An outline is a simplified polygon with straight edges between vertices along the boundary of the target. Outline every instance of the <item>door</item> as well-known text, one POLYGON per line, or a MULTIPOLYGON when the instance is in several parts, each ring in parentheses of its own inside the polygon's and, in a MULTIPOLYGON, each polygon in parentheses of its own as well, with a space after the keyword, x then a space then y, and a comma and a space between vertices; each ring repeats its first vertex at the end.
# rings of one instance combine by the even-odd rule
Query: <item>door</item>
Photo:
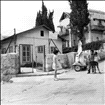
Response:
POLYGON ((40 45, 42 46, 35 46, 35 57, 36 67, 37 67, 43 70, 44 72, 45 70, 45 64, 46 66, 45 62, 45 58, 46 60, 45 56, 46 58, 45 51, 45 45, 40 45))

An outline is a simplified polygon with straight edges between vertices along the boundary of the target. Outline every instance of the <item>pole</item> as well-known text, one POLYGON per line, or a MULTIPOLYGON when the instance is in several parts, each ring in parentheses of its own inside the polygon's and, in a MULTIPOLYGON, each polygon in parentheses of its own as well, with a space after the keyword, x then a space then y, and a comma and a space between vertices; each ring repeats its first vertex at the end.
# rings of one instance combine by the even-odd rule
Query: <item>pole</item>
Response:
POLYGON ((16 29, 14 27, 14 51, 16 54, 16 42, 17 38, 16 37, 16 29))
POLYGON ((43 47, 43 58, 44 56, 43 63, 43 71, 45 72, 46 71, 45 67, 46 63, 45 60, 46 62, 45 58, 46 60, 45 53, 45 44, 43 47))
POLYGON ((21 68, 20 59, 20 43, 19 45, 19 70, 18 74, 22 73, 21 72, 21 68))
POLYGON ((34 73, 33 66, 33 45, 32 48, 32 73, 34 73))

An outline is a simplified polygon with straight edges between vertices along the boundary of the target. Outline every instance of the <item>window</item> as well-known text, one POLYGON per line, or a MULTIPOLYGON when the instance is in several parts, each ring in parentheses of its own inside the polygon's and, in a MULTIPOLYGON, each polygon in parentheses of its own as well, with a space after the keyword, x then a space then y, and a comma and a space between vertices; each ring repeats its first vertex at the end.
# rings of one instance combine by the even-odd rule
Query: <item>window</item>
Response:
POLYGON ((43 53, 43 46, 38 46, 38 53, 43 53))
POLYGON ((98 40, 96 41, 99 41, 99 37, 95 38, 98 40))
POLYGON ((51 49, 51 53, 53 53, 56 48, 52 46, 51 49))
POLYGON ((5 54, 6 52, 6 48, 2 48, 2 54, 5 54))
POLYGON ((9 49, 9 53, 13 52, 13 46, 10 46, 9 49))
POLYGON ((44 30, 40 31, 40 34, 43 38, 44 34, 44 31, 42 31, 44 30))
POLYGON ((31 56, 31 52, 30 45, 23 45, 22 48, 22 54, 23 62, 30 62, 31 56))
POLYGON ((94 19, 93 19, 94 21, 96 20, 94 19))

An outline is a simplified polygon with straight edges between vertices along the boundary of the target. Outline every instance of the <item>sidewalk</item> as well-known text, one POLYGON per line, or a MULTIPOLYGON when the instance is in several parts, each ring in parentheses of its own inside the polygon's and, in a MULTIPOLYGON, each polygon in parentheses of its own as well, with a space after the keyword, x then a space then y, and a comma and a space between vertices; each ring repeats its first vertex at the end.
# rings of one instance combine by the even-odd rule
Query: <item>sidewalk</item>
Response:
MULTIPOLYGON (((24 77, 37 76, 41 76, 54 75, 54 71, 44 72, 43 71, 34 69, 33 72, 34 70, 33 74, 32 71, 22 72, 21 74, 17 74, 16 77, 24 77)), ((69 71, 71 69, 61 69, 57 71, 57 75, 64 73, 69 71)), ((28 68, 23 68, 26 69, 28 68)), ((24 69, 24 71, 25 71, 25 70, 24 69)))

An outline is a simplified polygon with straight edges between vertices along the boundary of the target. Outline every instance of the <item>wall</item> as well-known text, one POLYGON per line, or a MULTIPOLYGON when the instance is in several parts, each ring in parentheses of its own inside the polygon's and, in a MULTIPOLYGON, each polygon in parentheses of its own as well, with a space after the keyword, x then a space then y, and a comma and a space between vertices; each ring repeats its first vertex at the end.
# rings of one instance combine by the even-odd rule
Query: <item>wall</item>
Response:
POLYGON ((19 71, 19 58, 18 54, 14 53, 10 53, 8 54, 1 54, 1 73, 4 74, 17 74, 19 71))
POLYGON ((60 39, 53 39, 53 42, 51 40, 50 47, 52 47, 52 46, 55 47, 55 45, 57 46, 58 49, 60 50, 60 52, 62 53, 62 41, 60 39), (54 43, 56 44, 54 45, 54 43), (53 43, 53 42, 55 42, 53 43))
POLYGON ((102 32, 94 31, 89 31, 91 32, 87 32, 85 33, 86 43, 93 41, 97 41, 97 37, 100 39, 98 40, 103 40, 104 36, 102 32), (92 38, 89 38, 89 33, 91 36, 90 37, 92 38))
POLYGON ((101 32, 92 31, 91 33, 92 41, 97 41, 97 36, 99 39, 100 40, 104 39, 103 38, 103 33, 101 32))
MULTIPOLYGON (((97 20, 93 20, 93 18, 102 19, 104 19, 105 21, 105 12, 97 11, 93 10, 89 10, 90 15, 91 14, 90 18, 91 16, 91 25, 97 25, 98 21, 97 20)), ((105 27, 105 22, 103 21, 102 20, 102 25, 104 25, 105 27)))
MULTIPOLYGON (((28 44, 32 45, 33 49, 33 51, 32 50, 31 48, 31 55, 32 53, 33 52, 33 56, 33 60, 36 61, 36 54, 37 56, 37 61, 40 63, 44 62, 42 61, 43 57, 43 53, 37 53, 37 46, 41 46, 45 45, 46 47, 46 53, 48 53, 48 39, 49 31, 44 28, 39 28, 41 29, 35 29, 28 32, 23 33, 19 35, 18 34, 17 41, 18 47, 19 49, 19 44, 28 44), (42 38, 40 35, 40 31, 43 30, 44 31, 44 35, 42 38)), ((32 60, 32 55, 31 57, 31 62, 32 60)), ((22 60, 21 58, 21 62, 22 64, 22 60)))
MULTIPOLYGON (((19 53, 19 44, 28 44, 33 45, 33 60, 36 61, 37 60, 37 62, 42 63, 43 63, 43 53, 36 53, 38 52, 37 49, 38 46, 42 46, 45 45, 45 54, 48 54, 49 52, 49 31, 44 28, 39 28, 41 29, 30 30, 32 31, 21 33, 22 34, 18 35, 17 40, 17 46, 18 44, 17 50, 19 53), (40 35, 40 31, 43 30, 44 31, 44 35, 42 38, 40 35), (36 58, 37 55, 37 59, 36 58)), ((59 40, 53 39, 53 40, 57 46, 60 50, 62 53, 62 49, 61 40, 59 40)), ((50 45, 52 46, 56 46, 55 45, 51 43, 50 45)), ((21 62, 22 64, 22 60, 21 58, 21 62)), ((32 49, 31 52, 32 54, 32 49)), ((31 60, 32 62, 32 59, 31 60)))
MULTIPOLYGON (((2 49, 5 48, 7 49, 8 46, 11 40, 11 39, 4 41, 1 45, 2 49)), ((14 47, 15 49, 14 45, 14 41, 13 39, 10 45, 11 46, 13 46, 13 53, 14 51, 14 47)), ((9 52, 9 48, 7 52, 8 54, 9 52)))
MULTIPOLYGON (((64 68, 63 69, 67 68, 71 68, 73 63, 75 62, 75 57, 76 53, 74 52, 70 52, 72 53, 64 54, 58 54, 58 58, 60 62, 59 64, 58 62, 58 69, 64 68)), ((51 71, 52 69, 53 59, 52 61, 53 57, 53 54, 47 54, 46 59, 46 71, 51 71)))

